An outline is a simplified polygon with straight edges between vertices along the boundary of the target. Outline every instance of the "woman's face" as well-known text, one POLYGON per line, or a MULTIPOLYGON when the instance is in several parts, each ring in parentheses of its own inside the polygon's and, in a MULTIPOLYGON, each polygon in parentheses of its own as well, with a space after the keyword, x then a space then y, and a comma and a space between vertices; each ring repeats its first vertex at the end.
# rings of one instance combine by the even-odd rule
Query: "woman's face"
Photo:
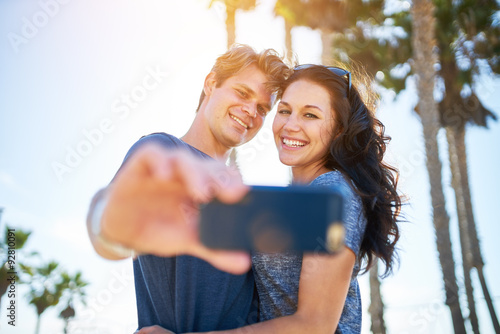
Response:
POLYGON ((304 80, 298 80, 290 85, 284 92, 278 107, 276 116, 273 123, 273 132, 279 155, 280 161, 286 165, 296 167, 321 166, 324 162, 324 158, 331 140, 332 132, 334 125, 334 116, 328 91, 323 87, 310 81, 304 80))

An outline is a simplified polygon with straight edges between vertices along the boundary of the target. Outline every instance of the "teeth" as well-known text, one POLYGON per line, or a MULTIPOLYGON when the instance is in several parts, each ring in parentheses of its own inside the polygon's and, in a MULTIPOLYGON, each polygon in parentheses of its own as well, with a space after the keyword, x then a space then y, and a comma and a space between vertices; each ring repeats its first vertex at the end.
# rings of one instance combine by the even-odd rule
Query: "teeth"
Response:
POLYGON ((243 122, 243 121, 236 117, 232 115, 230 115, 231 118, 247 129, 248 129, 248 125, 243 122))
POLYGON ((295 140, 291 140, 283 138, 283 141, 286 146, 294 147, 298 147, 305 146, 305 143, 295 140))

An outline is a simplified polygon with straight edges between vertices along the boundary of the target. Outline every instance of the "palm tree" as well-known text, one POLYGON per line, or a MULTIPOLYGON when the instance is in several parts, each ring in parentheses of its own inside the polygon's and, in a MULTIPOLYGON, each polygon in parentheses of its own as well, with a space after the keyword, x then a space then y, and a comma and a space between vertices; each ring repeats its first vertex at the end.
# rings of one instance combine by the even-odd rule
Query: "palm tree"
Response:
MULTIPOLYGON (((225 6, 226 10, 226 20, 227 42, 227 48, 229 49, 236 41, 236 11, 240 9, 246 11, 255 9, 256 5, 256 0, 210 0, 209 9, 215 1, 223 2, 225 6)), ((237 152, 236 148, 233 148, 230 153, 229 160, 229 165, 237 168, 237 152)))
MULTIPOLYGON (((2 241, 0 241, 0 259, 1 263, 0 272, 0 302, 2 297, 6 292, 10 284, 6 277, 12 275, 8 272, 17 271, 17 268, 11 268, 8 263, 9 247, 9 237, 14 239, 16 255, 16 267, 19 266, 19 259, 23 259, 23 256, 19 256, 19 252, 25 245, 31 233, 30 231, 26 231, 21 229, 6 225, 5 228, 2 241), (11 237, 13 233, 16 237, 11 237)), ((0 219, 3 209, 0 208, 0 219)), ((18 283, 20 278, 16 275, 18 283)))
MULTIPOLYGON (((471 324, 475 333, 479 332, 470 276, 471 268, 476 268, 493 323, 496 332, 500 332, 498 322, 483 274, 484 263, 482 259, 473 215, 467 170, 467 162, 465 146, 465 124, 472 124, 486 127, 487 118, 497 118, 482 105, 474 92, 474 83, 480 66, 491 73, 500 73, 500 55, 499 27, 493 23, 494 15, 500 9, 496 1, 459 1, 435 0, 437 25, 437 47, 439 58, 439 76, 444 84, 443 100, 438 106, 440 117, 440 124, 447 129, 448 147, 459 220, 461 245, 464 268, 464 279, 468 300, 471 324), (463 94, 463 87, 469 88, 471 94, 463 94), (457 61, 461 61, 461 66, 457 66, 457 61)), ((348 30, 345 36, 338 35, 335 41, 335 57, 340 59, 346 54, 364 64, 373 75, 379 71, 378 80, 383 86, 391 88, 397 93, 404 89, 406 80, 415 71, 405 70, 413 60, 410 38, 412 34, 411 15, 406 9, 390 15, 379 24, 375 24, 370 32, 371 36, 358 26, 348 30), (387 29, 389 26, 396 27, 394 35, 381 37, 377 33, 377 29, 387 29)))
POLYGON ((84 289, 89 283, 82 279, 82 273, 78 272, 73 276, 69 275, 67 272, 63 272, 61 276, 62 278, 63 291, 63 295, 62 299, 65 299, 65 303, 66 307, 61 311, 59 316, 63 319, 65 323, 64 332, 66 334, 68 331, 68 327, 70 319, 74 317, 76 313, 74 307, 76 300, 86 306, 86 294, 84 289))
POLYGON ((291 32, 293 27, 299 25, 297 22, 296 13, 288 7, 289 5, 287 0, 277 0, 275 5, 274 12, 275 16, 283 17, 284 21, 285 37, 286 57, 289 63, 292 63, 293 55, 292 35, 291 32))
POLYGON ((384 316, 384 305, 381 296, 380 288, 381 284, 379 279, 378 262, 379 261, 375 261, 373 267, 369 270, 370 292, 370 305, 368 311, 371 316, 371 332, 374 334, 386 334, 385 324, 383 314, 384 316))
POLYGON ((215 1, 223 2, 226 8, 226 20, 227 42, 227 47, 230 48, 236 41, 236 26, 235 22, 236 12, 239 9, 246 11, 253 10, 256 6, 256 0, 211 0, 209 5, 209 9, 215 1))
POLYGON ((30 290, 27 295, 30 304, 35 306, 38 317, 35 330, 35 334, 39 333, 41 317, 44 312, 49 308, 58 304, 65 289, 65 286, 59 268, 59 263, 52 261, 46 264, 43 264, 37 267, 32 267, 22 266, 23 273, 28 277, 26 281, 30 286, 30 290))
POLYGON ((455 266, 451 250, 451 243, 449 231, 449 218, 445 209, 445 200, 442 187, 441 164, 438 153, 437 135, 439 128, 438 106, 433 97, 436 74, 434 66, 437 62, 433 49, 436 45, 435 32, 434 4, 429 0, 414 0, 411 11, 413 18, 412 42, 414 53, 413 69, 417 76, 417 88, 419 99, 418 108, 423 127, 423 133, 425 142, 426 154, 431 190, 431 195, 437 246, 445 283, 446 303, 450 308, 455 333, 466 333, 465 326, 458 299, 458 288, 455 275, 455 266))
MULTIPOLYGON (((291 29, 295 26, 305 26, 320 30, 323 44, 322 64, 327 64, 330 60, 331 39, 334 32, 340 32, 347 28, 352 19, 347 10, 353 6, 353 1, 349 2, 338 0, 311 0, 307 1, 289 0, 278 0, 275 5, 274 11, 275 15, 284 17, 285 25, 287 56, 290 62, 292 58, 293 50, 291 39, 291 29)), ((362 2, 355 0, 355 6, 363 6, 362 2)))
POLYGON ((66 308, 60 312, 59 317, 63 319, 65 323, 64 329, 64 333, 67 334, 68 332, 68 327, 70 319, 72 319, 75 315, 76 314, 75 309, 74 310, 72 303, 68 304, 66 308))
POLYGON ((454 4, 450 0, 437 2, 437 15, 439 24, 438 45, 442 55, 440 72, 445 86, 445 92, 444 97, 439 106, 442 126, 446 129, 448 144, 450 164, 453 177, 452 183, 455 193, 463 260, 464 280, 469 308, 469 317, 474 333, 479 334, 479 326, 475 306, 471 275, 472 267, 476 268, 490 313, 495 331, 500 334, 500 328, 483 273, 484 263, 482 259, 472 207, 469 187, 465 141, 465 131, 467 123, 486 127, 488 118, 496 120, 496 116, 489 110, 484 107, 474 92, 474 75, 479 72, 479 61, 483 59, 488 61, 481 67, 487 67, 494 73, 500 73, 499 55, 498 50, 500 46, 498 39, 500 28, 494 24, 493 16, 500 8, 499 4, 495 1, 466 2, 454 4), (463 96, 462 92, 465 85, 472 86, 470 96, 463 96), (466 65, 458 66, 457 61, 467 61, 466 65), (455 22, 450 22, 449 17, 456 17, 455 22), (446 48, 451 43, 455 43, 453 48, 446 48))

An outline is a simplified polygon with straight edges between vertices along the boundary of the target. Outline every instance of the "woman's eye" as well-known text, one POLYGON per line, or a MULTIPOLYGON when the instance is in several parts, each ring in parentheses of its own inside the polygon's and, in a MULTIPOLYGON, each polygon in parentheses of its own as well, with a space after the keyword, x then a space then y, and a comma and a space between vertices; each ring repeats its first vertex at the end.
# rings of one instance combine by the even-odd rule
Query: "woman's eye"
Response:
POLYGON ((290 114, 290 111, 285 109, 281 109, 276 112, 279 114, 290 114))
POLYGON ((311 113, 306 113, 305 116, 307 118, 314 118, 316 119, 319 118, 315 115, 311 113))

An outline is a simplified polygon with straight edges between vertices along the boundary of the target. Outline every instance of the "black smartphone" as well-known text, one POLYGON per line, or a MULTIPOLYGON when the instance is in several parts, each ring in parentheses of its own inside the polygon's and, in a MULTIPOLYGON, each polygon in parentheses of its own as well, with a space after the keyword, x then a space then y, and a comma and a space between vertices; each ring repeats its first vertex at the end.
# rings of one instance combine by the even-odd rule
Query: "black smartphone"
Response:
POLYGON ((343 205, 344 197, 341 188, 302 186, 276 187, 261 186, 253 186, 242 200, 234 204, 227 204, 214 200, 200 207, 200 238, 202 243, 211 249, 237 250, 270 253, 293 251, 304 252, 336 252, 342 247, 344 239, 343 212, 343 205))

